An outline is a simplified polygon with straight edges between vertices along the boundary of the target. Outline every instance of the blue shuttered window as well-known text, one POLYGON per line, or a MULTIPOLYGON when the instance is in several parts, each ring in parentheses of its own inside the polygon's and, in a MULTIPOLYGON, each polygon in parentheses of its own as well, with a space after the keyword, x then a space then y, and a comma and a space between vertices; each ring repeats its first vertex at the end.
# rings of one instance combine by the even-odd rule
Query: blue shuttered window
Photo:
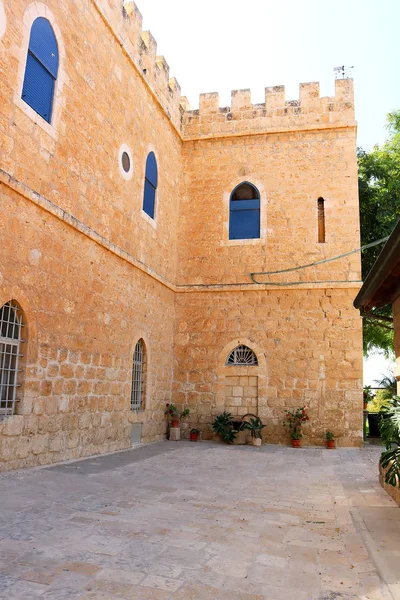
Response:
POLYGON ((143 211, 147 214, 153 219, 155 214, 155 203, 156 191, 158 183, 158 173, 157 164, 154 152, 150 152, 147 158, 146 164, 145 181, 144 190, 143 207, 143 211))
POLYGON ((229 239, 251 239, 260 238, 260 196, 258 190, 252 184, 245 182, 236 187, 231 195, 230 202, 229 235, 229 239))
POLYGON ((50 124, 51 120, 55 82, 57 78, 59 57, 58 56, 58 47, 54 32, 48 20, 40 16, 34 21, 31 30, 23 87, 22 92, 22 99, 50 124))

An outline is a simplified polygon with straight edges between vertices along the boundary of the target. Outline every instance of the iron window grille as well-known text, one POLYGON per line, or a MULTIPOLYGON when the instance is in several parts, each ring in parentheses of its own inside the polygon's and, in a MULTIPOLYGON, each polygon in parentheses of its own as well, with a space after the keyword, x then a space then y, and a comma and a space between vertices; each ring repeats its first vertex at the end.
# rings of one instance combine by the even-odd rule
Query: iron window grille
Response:
POLYGON ((20 358, 22 357, 20 350, 22 340, 21 336, 23 324, 23 318, 19 307, 13 300, 3 305, 0 310, 0 420, 7 416, 15 415, 15 410, 17 399, 18 375, 21 371, 18 367, 20 358))
POLYGON ((146 361, 146 354, 143 340, 139 340, 136 345, 135 348, 133 360, 132 379, 131 408, 132 411, 139 411, 144 410, 145 406, 146 361))
POLYGON ((258 360, 256 355, 253 350, 244 345, 240 345, 233 349, 227 358, 226 365, 254 366, 258 366, 258 360))

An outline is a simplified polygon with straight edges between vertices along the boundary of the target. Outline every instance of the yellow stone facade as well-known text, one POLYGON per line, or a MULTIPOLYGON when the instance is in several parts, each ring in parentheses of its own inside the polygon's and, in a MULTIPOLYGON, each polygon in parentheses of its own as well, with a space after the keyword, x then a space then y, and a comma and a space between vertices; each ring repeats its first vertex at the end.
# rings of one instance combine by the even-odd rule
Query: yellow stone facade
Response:
POLYGON ((318 84, 301 84, 299 101, 286 102, 283 87, 266 88, 266 103, 252 106, 249 90, 233 91, 231 107, 219 108, 218 94, 202 94, 199 111, 191 111, 149 31, 142 32, 142 18, 135 4, 118 0, 0 1, 0 306, 13 299, 21 307, 24 323, 16 414, 0 421, 0 464, 3 469, 40 465, 130 447, 132 423, 141 423, 142 442, 160 440, 166 435, 165 402, 173 401, 192 410, 185 428, 199 426, 205 439, 212 437, 211 419, 225 408, 235 414, 258 413, 267 425, 264 438, 273 443, 288 443, 281 424, 285 408, 308 404, 311 419, 305 430, 305 443, 322 444, 326 428, 334 430, 341 445, 359 445, 362 438, 362 366, 361 321, 351 303, 359 287, 360 261, 357 254, 309 269, 251 279, 249 273, 285 269, 342 254, 359 247, 356 146, 352 80, 337 80, 334 98, 320 98, 318 84), (56 36, 60 58, 51 124, 45 121, 21 99, 30 30, 36 17, 48 18, 56 36), (261 192, 261 238, 229 241, 229 201, 232 190, 243 181, 249 181, 261 192), (130 411, 133 354, 137 340, 143 339, 146 350, 146 393, 144 411, 130 411), (146 157, 151 150, 156 154, 159 181, 154 220, 142 211, 146 157), (226 366, 227 354, 240 343, 248 346, 257 354, 258 366, 226 366), (326 243, 318 243, 317 198, 325 198, 326 243), (133 167, 128 177, 121 167, 121 151, 129 152, 133 167))

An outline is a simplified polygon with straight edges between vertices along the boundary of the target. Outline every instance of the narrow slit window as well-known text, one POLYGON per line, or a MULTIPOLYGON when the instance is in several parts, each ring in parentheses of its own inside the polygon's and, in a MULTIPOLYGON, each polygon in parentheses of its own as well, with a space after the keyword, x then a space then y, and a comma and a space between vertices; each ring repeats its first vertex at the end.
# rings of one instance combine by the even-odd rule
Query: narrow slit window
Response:
POLYGON ((133 360, 132 379, 131 406, 131 411, 139 411, 144 410, 145 406, 146 369, 146 357, 145 344, 141 338, 137 343, 135 347, 133 360))
POLYGON ((50 124, 52 115, 55 84, 57 78, 59 58, 58 47, 56 38, 50 22, 43 17, 39 17, 33 22, 31 30, 22 92, 22 99, 37 113, 50 124))
POLYGON ((318 199, 318 242, 321 243, 325 243, 325 215, 324 200, 321 196, 318 199))
POLYGON ((20 350, 22 340, 21 336, 23 324, 23 320, 21 311, 17 303, 13 301, 9 301, 0 308, 0 420, 7 416, 15 415, 15 410, 17 399, 17 390, 19 386, 19 358, 22 356, 20 350))

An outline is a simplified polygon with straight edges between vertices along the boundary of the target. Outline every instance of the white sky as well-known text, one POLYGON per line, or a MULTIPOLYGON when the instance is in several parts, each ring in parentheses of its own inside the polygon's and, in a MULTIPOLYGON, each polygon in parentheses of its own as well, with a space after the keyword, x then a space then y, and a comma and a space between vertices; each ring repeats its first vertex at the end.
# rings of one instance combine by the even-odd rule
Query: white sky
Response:
MULTIPOLYGON (((273 85, 286 85, 286 100, 298 99, 299 83, 317 81, 321 83, 321 96, 334 94, 334 67, 342 65, 354 66, 356 113, 358 124, 358 145, 370 150, 375 143, 382 143, 387 137, 385 128, 386 116, 389 111, 400 108, 400 74, 398 66, 400 55, 400 0, 245 0, 187 2, 183 0, 137 0, 138 7, 143 15, 143 30, 150 29, 158 44, 158 54, 163 54, 170 66, 170 76, 176 77, 193 108, 198 108, 199 93, 219 91, 221 107, 230 105, 230 92, 234 89, 251 88, 253 103, 264 102, 264 88, 273 85)), ((374 380, 387 373, 388 364, 382 356, 373 356, 367 362, 364 369, 365 383, 374 385, 374 380)))
POLYGON ((298 99, 298 85, 302 82, 320 81, 322 95, 332 95, 334 87, 334 67, 344 64, 355 67, 353 71, 356 91, 356 114, 359 125, 358 144, 367 149, 385 140, 386 134, 384 126, 387 112, 400 107, 400 77, 398 66, 400 51, 399 33, 400 15, 400 0, 280 0, 254 0, 240 1, 203 0, 199 2, 187 2, 183 0, 136 0, 143 15, 143 29, 150 29, 158 43, 158 54, 163 54, 171 68, 170 75, 176 77, 193 108, 198 108, 198 93, 219 91, 223 107, 230 104, 231 89, 251 88, 253 103, 264 102, 264 88, 273 85, 286 85, 286 100, 298 99))

